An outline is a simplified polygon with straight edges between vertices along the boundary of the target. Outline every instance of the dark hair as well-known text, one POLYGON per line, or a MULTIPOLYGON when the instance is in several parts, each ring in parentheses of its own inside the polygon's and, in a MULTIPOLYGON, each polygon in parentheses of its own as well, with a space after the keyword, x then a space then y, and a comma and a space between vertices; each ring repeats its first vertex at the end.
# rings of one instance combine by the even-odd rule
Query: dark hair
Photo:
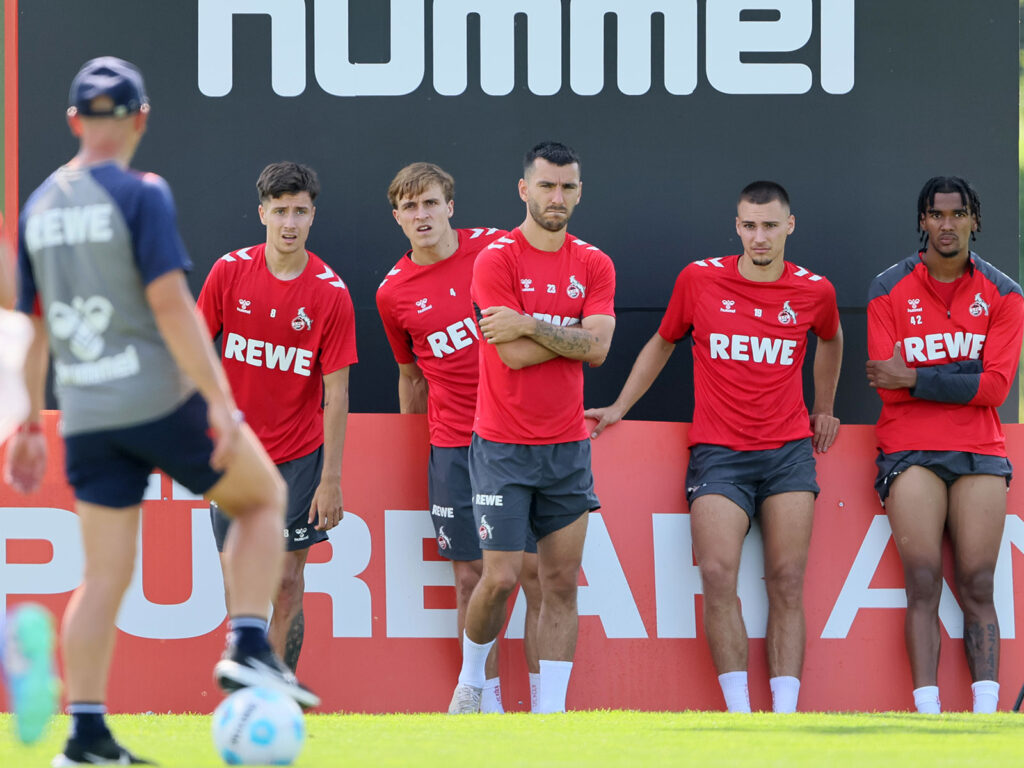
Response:
POLYGON ((288 194, 297 194, 303 192, 307 192, 314 204, 320 191, 320 184, 316 172, 311 168, 302 164, 291 162, 280 162, 270 164, 263 169, 257 181, 257 192, 261 202, 288 194))
POLYGON ((568 146, 557 142, 546 141, 537 144, 525 154, 523 163, 524 177, 537 158, 543 159, 557 166, 566 166, 574 163, 581 169, 581 161, 575 150, 568 146))
POLYGON ((453 177, 438 166, 432 163, 422 162, 417 162, 402 168, 394 178, 389 186, 387 194, 392 207, 396 209, 400 200, 417 196, 424 193, 428 187, 435 183, 440 186, 446 202, 453 200, 455 183, 453 177))
POLYGON ((776 200, 783 203, 786 207, 790 207, 790 200, 787 192, 784 187, 776 182, 764 180, 759 180, 748 184, 741 192, 737 202, 746 202, 757 205, 764 205, 776 200))
MULTIPOLYGON (((922 248, 927 246, 928 236, 921 224, 922 218, 930 208, 934 207, 936 193, 959 193, 962 203, 973 215, 977 224, 977 231, 981 231, 981 219, 980 200, 976 191, 970 183, 961 177, 951 176, 936 176, 928 180, 921 190, 918 200, 918 214, 916 225, 922 248)), ((975 234, 972 230, 971 239, 975 240, 975 234)))

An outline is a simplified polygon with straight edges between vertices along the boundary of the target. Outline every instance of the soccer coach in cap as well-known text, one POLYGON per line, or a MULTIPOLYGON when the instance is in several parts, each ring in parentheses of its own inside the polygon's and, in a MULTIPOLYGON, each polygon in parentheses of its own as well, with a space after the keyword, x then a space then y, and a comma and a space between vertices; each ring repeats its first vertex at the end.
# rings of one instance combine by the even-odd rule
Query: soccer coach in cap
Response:
POLYGON ((68 481, 74 490, 84 549, 84 577, 64 613, 62 645, 72 726, 69 740, 52 765, 144 763, 114 741, 104 721, 106 684, 114 646, 116 615, 133 571, 142 497, 150 474, 157 466, 192 491, 213 500, 235 520, 224 551, 231 598, 229 648, 214 672, 225 690, 256 683, 281 690, 307 707, 320 703, 271 652, 266 637, 267 610, 281 574, 284 486, 279 474, 237 409, 208 334, 199 319, 183 273, 192 266, 177 230, 175 210, 169 187, 159 176, 132 171, 128 166, 145 129, 149 110, 140 71, 120 58, 104 57, 86 62, 71 84, 68 123, 81 146, 70 162, 56 170, 29 198, 20 217, 18 309, 31 317, 37 332, 24 370, 33 408, 8 448, 5 476, 21 492, 36 490, 46 469, 46 443, 40 419, 49 348, 54 360, 55 391, 61 409, 68 481))

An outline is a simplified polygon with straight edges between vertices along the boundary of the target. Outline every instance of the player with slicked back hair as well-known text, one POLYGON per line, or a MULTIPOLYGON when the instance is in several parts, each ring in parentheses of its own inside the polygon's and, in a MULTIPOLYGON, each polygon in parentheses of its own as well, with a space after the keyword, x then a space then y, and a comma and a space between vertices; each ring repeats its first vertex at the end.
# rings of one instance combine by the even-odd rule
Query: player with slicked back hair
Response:
POLYGON ((970 244, 981 229, 981 203, 973 186, 960 177, 937 176, 926 181, 918 197, 917 222, 920 250, 879 274, 871 284, 868 307, 868 380, 883 400, 876 431, 878 446, 876 489, 886 510, 903 565, 907 598, 905 634, 914 688, 913 697, 918 713, 941 712, 937 680, 940 642, 938 611, 942 585, 942 537, 948 529, 954 550, 957 592, 964 612, 964 646, 972 678, 973 710, 993 713, 998 706, 999 628, 993 600, 994 575, 1006 514, 1006 492, 1012 473, 997 409, 1005 401, 1019 363, 1024 323, 1024 302, 1019 284, 971 251, 970 244))
POLYGON ((33 408, 8 448, 6 475, 17 489, 28 492, 38 487, 46 469, 46 443, 40 425, 49 344, 54 360, 56 395, 61 408, 67 478, 74 491, 84 550, 84 576, 65 613, 61 632, 72 733, 53 766, 144 763, 113 740, 104 719, 106 684, 114 647, 116 615, 133 573, 142 499, 151 472, 158 466, 192 491, 214 500, 236 520, 227 544, 227 578, 231 585, 229 646, 214 672, 225 691, 252 684, 273 687, 312 707, 320 700, 300 684, 269 647, 266 636, 267 612, 279 579, 283 553, 280 536, 284 490, 281 478, 235 404, 226 378, 198 316, 183 274, 191 265, 179 235, 171 192, 159 175, 133 172, 128 166, 147 126, 149 107, 139 69, 119 58, 103 57, 87 62, 72 81, 67 123, 79 142, 78 153, 49 177, 28 199, 20 220, 18 308, 32 317, 37 332, 24 370, 33 408), (59 224, 70 216, 89 219, 82 227, 64 228, 59 224))
POLYGON ((574 150, 562 144, 546 141, 527 152, 518 189, 527 214, 519 228, 493 242, 475 261, 472 285, 473 300, 481 311, 480 330, 487 342, 480 349, 480 380, 469 459, 475 518, 483 552, 483 571, 468 604, 462 668, 448 711, 454 715, 479 711, 485 660, 504 622, 506 602, 520 576, 528 531, 537 537, 542 602, 537 629, 540 677, 536 711, 564 712, 578 630, 577 585, 589 511, 599 508, 591 470, 590 447, 583 415, 583 361, 595 367, 605 362, 614 330, 614 268, 606 253, 567 233, 568 222, 581 197, 580 162, 574 150))
POLYGON ((803 587, 817 486, 814 452, 826 452, 838 435, 838 420, 832 414, 842 355, 842 335, 834 289, 827 279, 785 260, 785 243, 796 227, 785 188, 773 181, 755 181, 743 189, 737 202, 736 231, 744 247, 741 255, 695 261, 679 274, 660 328, 641 351, 621 392, 612 406, 586 411, 598 420, 593 437, 620 420, 652 384, 680 340, 690 336, 693 351, 695 403, 686 484, 694 551, 703 583, 704 626, 728 711, 750 712, 747 675, 748 640, 736 591, 742 544, 755 515, 759 516, 764 545, 765 579, 769 608, 766 644, 774 712, 794 712, 797 707, 805 644, 803 587), (810 415, 804 402, 801 371, 810 331, 818 337, 814 361, 814 402, 810 415))
MULTIPOLYGON (((468 461, 479 378, 479 335, 470 290, 473 266, 479 253, 506 231, 489 228, 453 229, 450 222, 454 212, 454 178, 434 163, 417 162, 400 169, 389 186, 388 195, 394 217, 412 248, 392 267, 376 293, 377 306, 399 370, 398 393, 402 413, 427 413, 430 432, 428 478, 431 513, 440 556, 451 561, 455 583, 458 639, 461 648, 467 605, 482 571, 481 548, 473 513, 468 461)), ((527 540, 520 580, 527 599, 524 646, 531 683, 531 707, 535 709, 538 671, 535 637, 540 602, 535 538, 527 540)), ((482 712, 504 712, 498 670, 498 649, 496 644, 487 658, 481 705, 482 712)))

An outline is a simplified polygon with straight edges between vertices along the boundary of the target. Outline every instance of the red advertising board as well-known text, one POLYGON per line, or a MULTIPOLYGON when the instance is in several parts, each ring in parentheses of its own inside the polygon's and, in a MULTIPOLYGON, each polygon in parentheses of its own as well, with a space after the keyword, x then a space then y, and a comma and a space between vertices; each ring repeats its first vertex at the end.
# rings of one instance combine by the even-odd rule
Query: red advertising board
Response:
MULTIPOLYGON (((329 542, 314 547, 307 567, 306 636, 298 673, 322 695, 324 710, 371 712, 438 711, 446 707, 459 667, 451 570, 436 554, 426 491, 427 432, 424 417, 354 413, 350 418, 343 476, 346 517, 329 542)), ((580 587, 580 638, 568 699, 569 708, 629 708, 647 710, 718 709, 724 708, 701 624, 701 584, 691 551, 684 488, 686 423, 623 422, 594 442, 594 468, 602 509, 591 516, 580 587)), ((800 704, 808 710, 883 710, 912 708, 910 675, 903 644, 904 598, 900 565, 885 516, 872 489, 874 445, 872 426, 844 426, 835 447, 818 460, 819 495, 806 584, 808 642, 800 704)), ((210 673, 224 643, 225 617, 221 579, 205 503, 161 475, 153 475, 145 501, 138 568, 118 620, 119 632, 109 694, 111 711, 211 711, 220 698, 210 673)), ((47 414, 51 464, 43 488, 30 497, 0 487, 0 596, 9 605, 35 599, 60 614, 81 577, 82 558, 72 494, 63 479, 62 443, 56 435, 57 414, 47 414)), ((997 573, 996 599, 1002 631, 1002 708, 1007 708, 1024 677, 1024 642, 1015 630, 1023 611, 1014 598, 1024 592, 1024 526, 1019 485, 1014 485, 997 573)), ((770 709, 763 639, 767 615, 759 534, 755 526, 745 544, 739 589, 750 640, 751 697, 754 708, 770 709)), ((962 650, 962 615, 951 590, 952 570, 948 567, 941 609, 943 652, 939 680, 945 710, 970 708, 969 678, 962 650)), ((521 637, 523 606, 517 596, 502 643, 503 696, 508 710, 528 709, 529 697, 521 637)), ((1011 460, 1024 467, 1024 426, 1008 425, 1011 460)))

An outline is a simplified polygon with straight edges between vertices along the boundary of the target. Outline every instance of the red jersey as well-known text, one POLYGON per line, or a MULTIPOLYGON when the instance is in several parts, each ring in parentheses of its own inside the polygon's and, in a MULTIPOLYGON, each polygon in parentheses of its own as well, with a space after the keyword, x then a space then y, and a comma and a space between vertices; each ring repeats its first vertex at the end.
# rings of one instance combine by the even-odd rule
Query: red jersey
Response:
POLYGON ((401 258, 378 288, 376 302, 395 360, 400 364, 417 363, 428 383, 428 421, 431 445, 441 447, 461 447, 470 445, 476 402, 479 363, 476 345, 480 338, 470 291, 474 262, 479 252, 497 237, 506 235, 504 230, 475 228, 456 230, 459 248, 450 257, 434 264, 418 265, 411 260, 411 250, 401 258))
POLYGON ((840 326, 834 286, 826 279, 788 261, 778 281, 757 283, 742 276, 738 270, 739 255, 696 261, 686 266, 677 278, 672 295, 658 332, 667 342, 676 343, 692 332, 695 408, 688 444, 714 444, 741 451, 774 449, 790 441, 813 435, 802 389, 802 366, 806 351, 808 330, 825 340, 832 340, 840 326))
POLYGON ((222 361, 236 401, 273 461, 278 464, 309 454, 323 443, 322 376, 357 362, 353 305, 346 285, 330 267, 310 251, 307 266, 298 277, 286 281, 276 278, 265 265, 265 243, 226 254, 213 264, 196 304, 212 336, 222 333, 222 361))
POLYGON ((907 450, 948 450, 1006 456, 1005 440, 997 410, 1007 397, 1019 363, 1024 322, 1024 301, 1019 284, 972 252, 966 270, 947 305, 931 284, 921 254, 910 256, 877 276, 871 286, 868 307, 868 356, 875 361, 892 358, 895 341, 902 341, 902 354, 908 366, 917 369, 917 384, 913 389, 877 390, 883 404, 876 430, 879 448, 886 453, 907 450))
MULTIPOLYGON (((492 306, 505 306, 561 327, 577 325, 590 315, 614 315, 615 274, 611 259, 599 249, 568 234, 560 251, 550 253, 533 248, 518 228, 494 242, 478 256, 474 270, 472 288, 473 300, 481 310, 492 306)), ((480 380, 474 430, 482 438, 497 442, 521 444, 553 444, 587 439, 588 433, 583 417, 583 374, 581 361, 560 357, 515 371, 504 364, 494 345, 480 344, 480 380)))

